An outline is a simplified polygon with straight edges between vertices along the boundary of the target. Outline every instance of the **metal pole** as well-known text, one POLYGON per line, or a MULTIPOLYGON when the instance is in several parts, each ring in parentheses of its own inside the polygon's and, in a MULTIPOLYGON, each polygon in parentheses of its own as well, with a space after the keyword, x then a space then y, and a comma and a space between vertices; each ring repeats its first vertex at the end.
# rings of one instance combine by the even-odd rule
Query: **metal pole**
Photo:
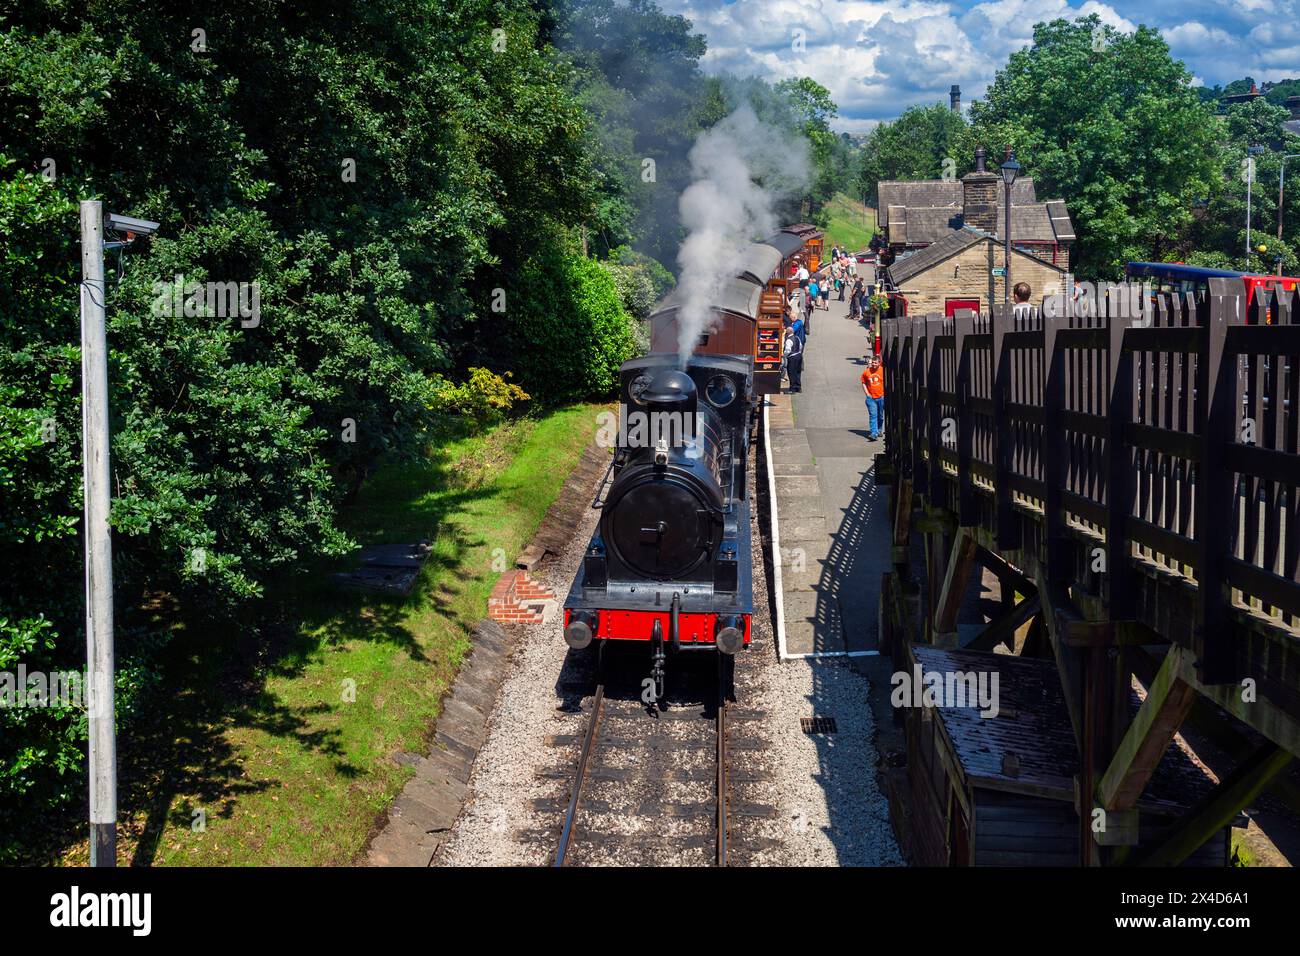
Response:
POLYGON ((110 489, 110 449, 102 207, 99 201, 80 202, 82 267, 81 306, 83 405, 83 459, 85 510, 86 626, 88 670, 87 705, 89 725, 90 865, 115 867, 116 791, 112 561, 109 527, 110 489))
POLYGON ((1278 222, 1277 229, 1277 237, 1280 241, 1283 236, 1284 189, 1285 177, 1285 169, 1287 161, 1294 158, 1300 158, 1300 153, 1296 154, 1286 154, 1281 159, 1279 185, 1279 195, 1277 215, 1278 222))
POLYGON ((1010 266, 1011 244, 1011 184, 1004 181, 1005 199, 1005 225, 1004 246, 1005 258, 1004 281, 1004 306, 1005 314, 1009 314, 1010 304, 1011 274, 1010 266))
POLYGON ((1245 267, 1246 272, 1250 272, 1251 234, 1251 222, 1252 190, 1255 173, 1254 156, 1248 156, 1247 175, 1248 192, 1247 199, 1246 224, 1245 267))
POLYGON ((1288 157, 1284 156, 1281 163, 1279 183, 1279 195, 1277 211, 1277 238, 1280 242, 1283 236, 1283 212, 1284 192, 1285 164, 1288 157))

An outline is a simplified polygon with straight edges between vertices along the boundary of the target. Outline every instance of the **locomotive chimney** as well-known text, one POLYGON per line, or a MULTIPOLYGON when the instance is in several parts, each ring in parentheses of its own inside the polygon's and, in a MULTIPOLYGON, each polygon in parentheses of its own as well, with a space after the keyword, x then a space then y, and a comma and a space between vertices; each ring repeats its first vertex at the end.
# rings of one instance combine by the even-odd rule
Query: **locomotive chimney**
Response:
POLYGON ((986 169, 986 149, 981 146, 975 151, 975 169, 962 178, 963 192, 963 224, 982 230, 987 233, 996 235, 998 206, 997 199, 998 175, 986 169))
POLYGON ((959 85, 953 84, 950 89, 950 109, 954 112, 960 113, 961 109, 961 93, 959 85))

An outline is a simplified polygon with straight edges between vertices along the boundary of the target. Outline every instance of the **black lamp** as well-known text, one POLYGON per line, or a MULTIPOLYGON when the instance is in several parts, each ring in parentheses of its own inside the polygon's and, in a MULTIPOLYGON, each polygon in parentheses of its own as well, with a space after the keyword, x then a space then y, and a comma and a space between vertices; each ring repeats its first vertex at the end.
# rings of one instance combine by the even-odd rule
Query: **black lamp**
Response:
POLYGON ((1013 150, 1008 148, 1006 158, 1000 168, 1005 190, 1005 218, 1004 241, 1005 258, 1004 275, 1004 309, 1009 316, 1010 306, 1011 274, 1010 266, 1011 244, 1011 221, 1012 187, 1018 176, 1022 167, 1015 159, 1013 150))

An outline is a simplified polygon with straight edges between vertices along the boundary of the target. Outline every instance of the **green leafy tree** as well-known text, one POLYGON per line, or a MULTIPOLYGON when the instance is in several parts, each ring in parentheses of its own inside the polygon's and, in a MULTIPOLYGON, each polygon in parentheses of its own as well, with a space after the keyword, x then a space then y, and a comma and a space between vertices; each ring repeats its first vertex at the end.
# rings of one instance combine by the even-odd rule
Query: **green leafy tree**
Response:
POLYGON ((1060 20, 1035 25, 1032 45, 1011 55, 1008 65, 998 72, 984 99, 973 102, 964 155, 980 143, 995 151, 1012 146, 1026 171, 1036 179, 1039 197, 1066 199, 1079 236, 1077 271, 1084 275, 1115 276, 1126 260, 1160 257, 1191 224, 1195 199, 1206 195, 1217 176, 1218 123, 1198 98, 1184 64, 1173 59, 1163 38, 1153 29, 1140 27, 1132 34, 1119 33, 1092 15, 1072 21, 1060 20))
POLYGON ((937 179, 946 174, 957 175, 969 168, 969 159, 957 153, 966 126, 961 114, 942 104, 910 107, 895 121, 878 125, 869 135, 861 150, 857 189, 872 204, 878 203, 878 185, 879 181, 937 179))

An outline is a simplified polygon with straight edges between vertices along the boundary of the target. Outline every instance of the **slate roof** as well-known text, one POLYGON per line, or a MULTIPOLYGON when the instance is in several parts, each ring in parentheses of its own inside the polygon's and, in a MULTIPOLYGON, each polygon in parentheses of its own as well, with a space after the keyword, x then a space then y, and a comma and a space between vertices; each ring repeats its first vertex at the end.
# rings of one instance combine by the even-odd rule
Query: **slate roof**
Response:
MULTIPOLYGON (((952 231, 963 227, 963 184, 959 181, 948 182, 937 180, 912 182, 884 181, 879 183, 879 224, 892 244, 921 245, 936 242, 952 231)), ((1032 178, 1018 179, 1012 190, 1012 241, 1043 243, 1072 243, 1076 237, 1065 203, 1059 200, 1038 203, 1032 178)), ((995 237, 1000 239, 1005 221, 1004 189, 997 190, 998 211, 995 237)))
MULTIPOLYGON (((905 281, 929 269, 974 244, 987 239, 996 239, 992 235, 981 230, 964 226, 950 231, 928 245, 900 255, 889 271, 895 284, 900 285, 905 281)), ((1064 268, 1034 257, 1038 263, 1064 273, 1064 268)), ((1018 254, 1026 256, 1033 254, 1012 242, 1018 254)), ((998 255, 999 264, 1002 255, 999 250, 998 255)))
MULTIPOLYGON (((959 180, 922 180, 918 181, 879 181, 878 186, 878 204, 882 214, 891 205, 899 205, 907 207, 950 207, 959 215, 963 205, 963 183, 959 180)), ((1024 177, 1017 180, 1013 187, 1013 206, 1038 203, 1033 177, 1024 177)), ((1002 206, 1004 191, 1001 187, 998 191, 998 204, 1002 206)), ((879 223, 883 227, 888 226, 888 218, 885 214, 879 223)))
POLYGON ((988 233, 968 228, 960 228, 949 230, 929 245, 900 257, 890 269, 890 274, 896 285, 927 270, 942 261, 960 252, 967 247, 988 237, 988 233))

